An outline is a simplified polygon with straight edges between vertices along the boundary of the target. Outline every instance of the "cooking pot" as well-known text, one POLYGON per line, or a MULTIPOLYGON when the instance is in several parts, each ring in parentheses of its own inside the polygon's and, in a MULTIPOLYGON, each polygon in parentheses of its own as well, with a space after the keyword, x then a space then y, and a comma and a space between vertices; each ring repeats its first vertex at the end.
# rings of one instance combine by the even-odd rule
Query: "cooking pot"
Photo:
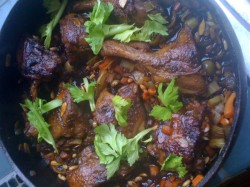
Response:
MULTIPOLYGON (((17 68, 16 59, 16 48, 21 37, 26 33, 35 33, 35 28, 44 21, 45 15, 45 10, 42 5, 42 0, 37 0, 33 1, 27 0, 19 0, 11 11, 4 24, 0 33, 0 146, 2 145, 14 168, 17 173, 28 186, 54 186, 67 186, 66 184, 58 180, 55 174, 35 150, 31 143, 20 131, 18 124, 23 124, 22 117, 22 110, 19 104, 22 102, 22 84, 20 84, 21 76, 17 68), (18 150, 19 144, 23 144, 25 142, 30 144, 30 154, 25 153, 18 150), (30 171, 36 171, 36 176, 30 175, 30 171)), ((235 138, 237 138, 237 132, 240 125, 246 101, 246 96, 247 84, 243 58, 240 47, 234 32, 227 18, 214 0, 203 0, 207 5, 211 12, 215 15, 225 34, 225 36, 232 50, 233 64, 236 74, 237 88, 236 86, 237 98, 235 104, 235 111, 233 123, 225 145, 221 150, 208 171, 199 186, 205 186, 218 170, 224 160, 229 152, 235 138)))

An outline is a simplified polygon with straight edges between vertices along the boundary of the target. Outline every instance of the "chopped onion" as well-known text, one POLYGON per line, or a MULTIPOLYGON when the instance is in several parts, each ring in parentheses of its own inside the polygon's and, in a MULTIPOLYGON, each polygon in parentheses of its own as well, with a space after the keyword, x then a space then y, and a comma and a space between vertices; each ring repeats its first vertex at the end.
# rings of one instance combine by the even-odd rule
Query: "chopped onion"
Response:
POLYGON ((127 0, 119 0, 119 5, 122 7, 120 8, 124 8, 127 2, 127 0))
POLYGON ((209 146, 213 148, 222 148, 225 144, 225 139, 223 138, 214 138, 216 139, 211 139, 209 142, 209 146))
POLYGON ((217 113, 222 114, 224 111, 224 103, 219 103, 221 104, 216 105, 214 109, 217 113))
POLYGON ((185 21, 185 25, 186 24, 193 30, 197 27, 198 23, 198 22, 197 18, 193 17, 189 18, 189 19, 185 21))
POLYGON ((220 95, 218 95, 208 100, 208 105, 211 107, 213 107, 217 105, 223 101, 224 99, 225 98, 220 95))
POLYGON ((208 86, 208 91, 210 96, 211 95, 215 93, 221 89, 217 82, 216 81, 212 81, 208 86))
POLYGON ((225 134, 224 133, 224 129, 222 127, 215 125, 214 124, 211 128, 211 137, 214 138, 224 138, 225 134))
POLYGON ((213 110, 212 112, 213 116, 213 121, 216 126, 219 122, 221 117, 220 113, 216 112, 218 111, 213 110))

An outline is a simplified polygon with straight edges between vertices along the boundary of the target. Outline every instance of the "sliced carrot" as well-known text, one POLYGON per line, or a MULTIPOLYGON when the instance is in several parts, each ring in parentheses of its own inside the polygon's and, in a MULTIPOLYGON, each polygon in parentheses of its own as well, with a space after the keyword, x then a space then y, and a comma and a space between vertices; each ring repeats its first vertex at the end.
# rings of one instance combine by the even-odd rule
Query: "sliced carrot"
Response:
POLYGON ((105 58, 105 60, 99 65, 99 69, 106 69, 110 64, 111 62, 112 64, 113 59, 109 57, 105 58))
POLYGON ((151 176, 157 176, 157 175, 159 172, 159 168, 158 167, 154 165, 150 165, 149 167, 151 176))
POLYGON ((220 124, 224 126, 226 126, 230 125, 230 121, 226 118, 222 117, 220 120, 220 124))
POLYGON ((143 100, 149 100, 150 98, 150 96, 147 90, 145 90, 142 95, 143 100))
POLYGON ((226 102, 225 104, 224 111, 224 117, 230 119, 228 118, 232 118, 234 113, 234 102, 236 98, 236 94, 234 91, 229 97, 226 102))
POLYGON ((172 187, 178 187, 181 183, 182 185, 183 181, 178 179, 176 180, 172 183, 172 187))
POLYGON ((227 101, 232 92, 228 90, 224 92, 224 101, 227 101))
POLYGON ((192 185, 195 187, 201 182, 204 177, 203 175, 199 174, 192 180, 192 185))
POLYGON ((172 128, 168 125, 163 125, 162 128, 162 133, 163 133, 170 136, 172 133, 172 128))
POLYGON ((148 89, 149 94, 151 95, 155 95, 156 93, 156 89, 155 88, 152 88, 148 89))

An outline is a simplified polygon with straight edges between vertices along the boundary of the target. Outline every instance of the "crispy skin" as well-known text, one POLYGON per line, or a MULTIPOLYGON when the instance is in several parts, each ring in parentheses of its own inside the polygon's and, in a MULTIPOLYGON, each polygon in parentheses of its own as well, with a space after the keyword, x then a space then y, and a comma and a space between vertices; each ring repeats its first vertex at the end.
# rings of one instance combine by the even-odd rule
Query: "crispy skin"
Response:
POLYGON ((179 88, 180 92, 191 95, 198 95, 200 96, 207 92, 207 84, 203 77, 201 75, 197 74, 195 74, 191 75, 181 76, 177 78, 176 83, 179 88))
POLYGON ((192 99, 185 102, 187 102, 183 111, 177 114, 174 114, 171 121, 166 121, 163 125, 169 125, 173 130, 171 135, 167 135, 162 132, 162 125, 159 126, 158 130, 155 132, 153 144, 154 149, 149 150, 150 154, 158 158, 162 157, 162 153, 164 156, 164 160, 169 154, 173 153, 179 156, 182 156, 185 164, 189 165, 193 163, 195 156, 199 151, 198 150, 202 135, 201 128, 202 124, 205 114, 205 109, 206 103, 201 103, 196 100, 192 99))
POLYGON ((95 121, 99 124, 106 123, 110 123, 117 124, 117 122, 115 118, 115 113, 114 106, 112 102, 114 95, 109 92, 106 89, 102 91, 98 99, 97 100, 96 104, 96 108, 93 114, 94 116, 95 121))
POLYGON ((93 146, 89 146, 84 149, 83 150, 80 156, 80 159, 79 168, 76 169, 67 173, 67 180, 70 186, 75 187, 96 186, 101 183, 105 181, 106 181, 106 170, 105 166, 100 164, 99 161, 98 157, 95 152, 93 146))
POLYGON ((168 82, 175 77, 177 77, 177 84, 183 94, 196 95, 201 95, 207 92, 207 83, 199 72, 201 67, 197 64, 197 52, 195 44, 192 38, 192 34, 190 29, 186 25, 186 27, 182 29, 177 40, 172 43, 165 45, 165 47, 160 50, 156 52, 147 52, 137 49, 132 45, 128 45, 115 41, 105 41, 101 54, 104 56, 114 56, 128 59, 132 61, 136 61, 147 68, 153 77, 156 82, 168 82))
MULTIPOLYGON (((144 129, 146 117, 145 112, 145 110, 141 102, 139 95, 139 91, 138 87, 135 83, 131 83, 131 84, 123 86, 118 91, 118 95, 119 95, 123 98, 127 99, 131 99, 132 105, 128 112, 128 123, 127 127, 122 127, 118 126, 118 130, 123 133, 124 133, 127 138, 130 138, 135 136, 136 134, 144 129)), ((110 93, 106 90, 104 90, 100 95, 96 103, 96 109, 94 113, 94 118, 98 124, 105 123, 112 123, 117 125, 117 122, 115 118, 115 113, 114 106, 112 102, 114 95, 110 93)))
POLYGON ((60 138, 66 137, 67 138, 82 138, 86 136, 89 130, 88 120, 86 116, 87 112, 83 113, 80 109, 73 101, 71 96, 69 92, 66 88, 62 88, 57 97, 57 99, 62 99, 63 105, 59 108, 51 112, 48 117, 48 122, 50 125, 50 130, 53 136, 56 140, 60 138))
POLYGON ((155 81, 160 82, 168 81, 169 80, 176 76, 193 74, 197 73, 200 69, 200 65, 197 65, 197 52, 195 44, 193 40, 191 31, 188 27, 184 27, 181 31, 177 40, 167 45, 159 51, 147 53, 139 51, 125 44, 120 43, 116 41, 108 40, 110 41, 105 41, 101 53, 104 56, 113 56, 125 58, 139 63, 144 65, 150 72, 154 76, 155 81))
POLYGON ((55 75, 60 69, 62 62, 58 54, 49 50, 46 50, 44 46, 40 44, 32 38, 28 37, 21 42, 21 43, 18 50, 17 58, 18 64, 21 74, 27 78, 34 80, 40 80, 45 81, 49 80, 55 76, 55 75))
POLYGON ((87 34, 85 31, 84 22, 85 24, 85 17, 79 14, 67 14, 60 22, 60 30, 62 38, 62 43, 64 44, 67 55, 70 62, 70 63, 75 64, 84 62, 89 54, 89 53, 92 54, 88 44, 85 40, 85 36, 86 38, 87 34))

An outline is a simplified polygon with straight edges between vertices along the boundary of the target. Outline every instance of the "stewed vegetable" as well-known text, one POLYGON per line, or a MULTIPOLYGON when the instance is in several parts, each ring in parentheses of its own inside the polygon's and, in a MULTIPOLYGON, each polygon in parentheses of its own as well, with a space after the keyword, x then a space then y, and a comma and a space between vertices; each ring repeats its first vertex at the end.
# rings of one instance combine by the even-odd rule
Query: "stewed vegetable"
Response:
POLYGON ((231 55, 231 48, 214 16, 201 1, 193 0, 119 0, 87 0, 83 1, 73 0, 44 0, 44 5, 51 21, 37 29, 41 35, 33 36, 27 35, 21 40, 17 55, 19 69, 29 88, 25 88, 23 94, 25 100, 23 105, 25 123, 24 134, 33 140, 37 150, 62 181, 66 181, 71 186, 161 186, 197 186, 202 180, 213 160, 224 145, 234 117, 234 104, 237 97, 235 89, 236 81, 231 55))

